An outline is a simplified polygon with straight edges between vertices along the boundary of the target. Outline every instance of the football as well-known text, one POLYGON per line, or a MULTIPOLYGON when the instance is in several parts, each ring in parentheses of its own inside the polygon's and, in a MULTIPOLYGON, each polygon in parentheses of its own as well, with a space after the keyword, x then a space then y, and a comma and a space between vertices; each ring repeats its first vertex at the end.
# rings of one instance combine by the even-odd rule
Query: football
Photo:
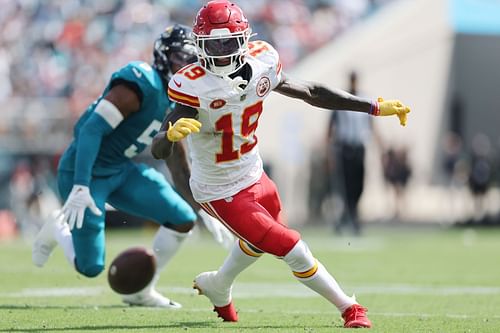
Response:
POLYGON ((108 282, 112 290, 120 294, 133 294, 145 288, 152 280, 155 274, 156 268, 156 259, 152 251, 143 247, 132 247, 122 252, 113 259, 108 271, 108 282))

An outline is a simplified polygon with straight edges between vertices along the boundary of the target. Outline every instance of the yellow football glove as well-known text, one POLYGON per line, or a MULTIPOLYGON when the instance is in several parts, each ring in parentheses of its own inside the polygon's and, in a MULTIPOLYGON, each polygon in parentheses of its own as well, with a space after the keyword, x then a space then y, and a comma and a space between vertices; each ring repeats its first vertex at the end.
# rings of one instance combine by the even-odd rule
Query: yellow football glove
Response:
POLYGON ((169 127, 166 133, 167 139, 172 142, 176 142, 184 138, 190 134, 199 132, 202 125, 200 122, 195 119, 191 118, 179 118, 173 125, 169 121, 169 127))
POLYGON ((410 108, 402 103, 401 101, 397 100, 389 100, 385 101, 380 96, 377 100, 379 104, 379 111, 378 115, 382 116, 386 116, 397 115, 399 119, 402 126, 406 126, 407 119, 407 115, 410 111, 410 108))

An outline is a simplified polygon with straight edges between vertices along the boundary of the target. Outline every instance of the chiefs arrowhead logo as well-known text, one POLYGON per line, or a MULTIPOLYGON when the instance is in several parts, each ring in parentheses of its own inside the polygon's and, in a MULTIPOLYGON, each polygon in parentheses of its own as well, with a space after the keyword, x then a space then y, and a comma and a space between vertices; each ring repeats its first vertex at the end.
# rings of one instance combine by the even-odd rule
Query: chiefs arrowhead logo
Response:
POLYGON ((270 91, 271 87, 271 83, 269 78, 267 77, 262 77, 258 82, 256 88, 256 93, 259 97, 263 97, 265 95, 270 91))
POLYGON ((226 105, 226 101, 222 99, 219 99, 212 101, 210 105, 210 108, 214 109, 218 109, 221 108, 226 105))
POLYGON ((182 82, 177 82, 174 78, 173 80, 174 84, 179 88, 182 86, 182 82))

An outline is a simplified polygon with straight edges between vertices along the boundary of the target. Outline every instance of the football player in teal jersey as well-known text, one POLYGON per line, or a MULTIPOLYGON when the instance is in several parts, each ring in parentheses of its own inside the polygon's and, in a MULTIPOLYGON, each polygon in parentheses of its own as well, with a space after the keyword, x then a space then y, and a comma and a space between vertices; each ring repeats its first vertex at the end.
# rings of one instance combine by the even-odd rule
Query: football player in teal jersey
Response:
MULTIPOLYGON (((114 73, 101 96, 85 111, 74 127, 74 139, 61 158, 58 169, 58 188, 64 204, 57 216, 42 227, 34 242, 32 258, 35 265, 43 267, 57 243, 61 246, 69 262, 80 273, 88 277, 95 277, 103 271, 105 266, 105 202, 121 211, 153 221, 160 225, 153 243, 153 248, 157 261, 158 272, 169 262, 193 227, 197 217, 192 207, 199 209, 200 217, 219 242, 228 242, 232 240, 230 233, 218 222, 205 213, 192 197, 189 187, 189 167, 183 146, 176 149, 174 158, 166 160, 178 193, 172 188, 163 175, 151 167, 130 160, 150 145, 172 103, 167 96, 168 82, 172 74, 182 67, 196 60, 196 51, 192 41, 190 28, 180 25, 175 25, 166 29, 154 43, 154 65, 138 61, 131 62, 114 73)), ((124 302, 133 305, 178 308, 182 306, 163 296, 154 289, 158 277, 158 273, 147 288, 136 294, 122 296, 124 302)))

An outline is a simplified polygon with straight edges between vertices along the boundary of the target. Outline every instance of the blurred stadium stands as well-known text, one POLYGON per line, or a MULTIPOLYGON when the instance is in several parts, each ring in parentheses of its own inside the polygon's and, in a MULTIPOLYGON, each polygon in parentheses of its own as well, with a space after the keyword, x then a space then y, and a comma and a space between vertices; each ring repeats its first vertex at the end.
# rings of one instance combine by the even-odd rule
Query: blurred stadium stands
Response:
MULTIPOLYGON (((58 156, 71 139, 73 122, 101 92, 110 74, 116 69, 131 60, 151 60, 151 49, 154 38, 167 26, 175 22, 190 25, 197 10, 204 1, 191 0, 0 0, 0 102, 2 106, 0 129, 0 210, 17 210, 12 205, 12 184, 18 181, 20 165, 27 166, 32 180, 21 177, 36 198, 48 188, 54 189, 53 176, 58 156)), ((398 57, 387 57, 377 49, 376 56, 390 60, 379 62, 354 44, 393 47, 398 41, 390 38, 393 31, 403 36, 401 17, 384 17, 384 13, 401 3, 418 3, 413 1, 373 0, 242 0, 237 3, 243 8, 259 38, 272 42, 280 52, 282 63, 305 79, 315 79, 343 88, 345 73, 358 65, 362 76, 367 78, 362 89, 369 94, 384 94, 402 99, 414 107, 407 134, 408 145, 417 139, 421 126, 417 131, 411 124, 428 108, 428 104, 420 104, 426 97, 423 91, 432 89, 439 82, 433 77, 428 80, 418 75, 407 79, 422 83, 405 89, 405 85, 381 80, 382 70, 375 66, 393 61, 392 73, 405 73, 400 65, 406 61, 405 52, 399 52, 398 57), (359 30, 372 24, 383 21, 375 40, 360 36, 359 30), (317 66, 313 68, 310 64, 318 61, 328 64, 328 68, 317 66), (362 55, 370 61, 359 63, 358 58, 362 55), (339 53, 336 44, 349 51, 339 53), (300 61, 312 54, 307 63, 300 61), (323 79, 334 71, 327 81, 323 79)), ((433 157, 422 173, 433 173, 440 162, 441 141, 448 130, 447 121, 438 121, 434 132, 442 134, 427 137, 428 145, 416 147, 417 157, 410 155, 410 160, 433 157), (427 151, 432 145, 432 153, 427 151)), ((273 150, 280 140, 263 139, 269 144, 261 149, 275 171, 285 163, 308 164, 312 147, 321 146, 322 128, 308 144, 297 143, 308 152, 297 159, 296 151, 288 151, 283 162, 272 160, 273 150)), ((442 7, 451 4, 476 2, 460 0, 441 0, 430 6, 429 13, 415 12, 412 31, 431 32, 420 29, 419 23, 439 15, 449 15, 442 7), (435 8, 440 8, 444 12, 436 14, 435 8), (434 10, 434 16, 428 14, 434 10)), ((452 11, 456 30, 461 36, 469 36, 474 23, 460 18, 464 11, 455 6, 452 11)), ((295 206, 295 201, 289 200, 298 187, 304 190, 304 184, 300 182, 291 187, 277 175, 278 183, 289 206, 295 206)), ((449 191, 433 196, 433 191, 441 191, 441 187, 416 189, 419 198, 447 196, 449 191)), ((303 214, 290 210, 291 222, 307 221, 307 211, 303 214)), ((468 159, 468 145, 475 132, 465 135, 461 153, 468 159)), ((499 138, 488 135, 492 148, 492 158, 496 158, 499 138)), ((451 80, 439 81, 440 88, 448 97, 451 80)), ((271 136, 269 127, 274 121, 263 121, 262 136, 271 136)), ((419 57, 428 62, 427 54, 413 53, 408 56, 410 63, 419 57)), ((440 204, 430 201, 421 204, 431 212, 440 204)), ((385 189, 379 180, 372 196, 376 196, 385 189)), ((435 63, 436 68, 447 71, 448 61, 435 63)), ((481 106, 483 114, 492 114, 491 104, 481 106)), ((445 110, 450 104, 448 98, 435 108, 445 110)), ((494 20, 479 20, 489 27, 498 23, 494 20)), ((498 32, 475 31, 473 35, 482 34, 494 35, 498 32)), ((287 119, 288 126, 298 126, 292 119, 287 119)), ((307 202, 307 191, 303 191, 302 202, 307 202)), ((487 13, 498 13, 498 8, 492 7, 487 13)), ((422 181, 421 173, 417 167, 416 177, 422 181)), ((458 89, 468 89, 467 85, 460 83, 458 89)), ((297 176, 285 170, 281 175, 297 176)), ((417 72, 424 73, 421 68, 414 68, 417 72)), ((467 182, 461 182, 461 188, 465 188, 467 182)), ((290 138, 284 132, 281 138, 290 138)), ((425 182, 435 180, 428 176, 425 182)), ((483 125, 477 121, 476 129, 483 125)), ((447 112, 442 117, 451 117, 447 112)), ((456 220, 460 215, 447 220, 456 220)))
MULTIPOLYGON (((0 15, 0 101, 4 106, 3 119, 0 128, 1 147, 5 150, 15 152, 33 151, 55 153, 63 149, 71 134, 69 129, 73 122, 101 92, 112 71, 131 60, 151 60, 151 49, 154 38, 168 25, 177 22, 190 25, 197 10, 203 2, 195 0, 184 1, 122 0, 71 0, 65 1, 55 0, 41 1, 27 0, 7 1, 0 1, 2 8, 0 15)), ((260 38, 274 42, 282 56, 282 63, 288 67, 307 54, 329 41, 352 23, 371 12, 377 2, 364 0, 348 1, 331 1, 325 0, 261 1, 241 1, 241 5, 251 20, 253 29, 260 38)))
MULTIPOLYGON (((199 0, 32 0, 1 0, 0 25, 0 102, 3 106, 0 127, 0 209, 13 209, 10 198, 12 193, 10 183, 15 181, 18 165, 27 165, 33 182, 41 178, 35 173, 54 174, 58 156, 71 139, 73 122, 101 92, 110 74, 119 67, 131 60, 151 61, 151 47, 156 36, 167 26, 175 22, 190 25, 197 10, 204 2, 199 0), (42 168, 36 166, 40 160, 44 161, 42 168)), ((280 51, 285 66, 290 66, 309 53, 332 39, 353 23, 371 13, 382 1, 355 0, 345 1, 313 0, 271 1, 239 1, 251 21, 253 29, 263 39, 272 41, 280 51)))
MULTIPOLYGON (((375 119, 374 123, 384 142, 384 149, 407 150, 412 175, 399 201, 392 195, 393 189, 384 182, 381 161, 384 152, 374 145, 368 148, 365 190, 361 200, 361 215, 363 220, 373 222, 419 222, 451 224, 458 221, 467 221, 471 224, 499 224, 500 194, 498 190, 500 139, 497 125, 500 121, 498 88, 500 84, 500 1, 448 0, 393 1, 359 22, 332 41, 299 62, 289 73, 302 79, 320 82, 333 87, 348 88, 346 78, 353 69, 359 74, 359 90, 366 96, 399 99, 412 107, 407 126, 403 129, 395 119, 375 119), (445 143, 451 135, 456 137, 452 152, 445 153, 445 143), (397 201, 403 206, 401 217, 393 221, 397 201), (443 166, 448 159, 448 172, 443 166)), ((260 150, 265 161, 272 164, 283 201, 291 222, 310 221, 311 207, 307 206, 307 190, 314 181, 314 177, 325 178, 320 169, 311 170, 311 160, 320 159, 324 151, 329 114, 277 94, 272 94, 266 102, 266 108, 273 111, 263 113, 259 128, 260 150)), ((342 205, 334 205, 327 196, 324 206, 323 219, 329 221, 342 205)))

